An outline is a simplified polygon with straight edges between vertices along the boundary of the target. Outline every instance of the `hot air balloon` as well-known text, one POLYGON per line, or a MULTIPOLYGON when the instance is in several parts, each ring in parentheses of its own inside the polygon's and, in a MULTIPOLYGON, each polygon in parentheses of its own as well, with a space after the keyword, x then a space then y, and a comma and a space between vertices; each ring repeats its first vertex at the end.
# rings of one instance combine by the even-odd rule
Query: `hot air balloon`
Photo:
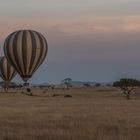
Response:
POLYGON ((1 57, 0 60, 0 77, 4 80, 5 84, 4 88, 5 86, 5 91, 7 91, 9 82, 11 81, 14 76, 15 76, 17 72, 16 71, 9 63, 6 58, 7 57, 1 57))
POLYGON ((32 77, 33 73, 37 70, 44 60, 47 54, 48 47, 47 42, 45 38, 41 33, 31 30, 20 30, 10 34, 6 39, 4 45, 4 52, 6 57, 8 61, 16 70, 25 82, 27 82, 28 79, 32 77))

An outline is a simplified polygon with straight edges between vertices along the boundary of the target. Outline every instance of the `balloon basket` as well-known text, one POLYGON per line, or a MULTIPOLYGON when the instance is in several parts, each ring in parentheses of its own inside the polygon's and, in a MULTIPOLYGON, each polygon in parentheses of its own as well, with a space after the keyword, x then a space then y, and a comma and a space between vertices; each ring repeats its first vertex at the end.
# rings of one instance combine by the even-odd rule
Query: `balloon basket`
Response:
POLYGON ((23 83, 22 95, 23 94, 27 95, 32 96, 31 87, 30 89, 29 83, 25 82, 26 83, 23 83))

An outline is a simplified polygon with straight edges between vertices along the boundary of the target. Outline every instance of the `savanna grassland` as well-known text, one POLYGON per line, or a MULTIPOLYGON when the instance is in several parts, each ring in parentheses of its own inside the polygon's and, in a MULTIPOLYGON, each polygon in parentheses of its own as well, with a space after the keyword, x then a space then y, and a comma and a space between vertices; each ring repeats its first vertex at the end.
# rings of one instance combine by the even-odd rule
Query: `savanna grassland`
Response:
POLYGON ((131 96, 131 100, 126 100, 121 93, 117 89, 113 88, 82 88, 84 89, 79 89, 61 90, 63 89, 48 90, 44 92, 40 89, 34 89, 33 92, 34 96, 21 95, 19 90, 15 93, 0 93, 0 140, 139 140, 140 138, 140 91, 138 90, 131 96), (72 98, 65 98, 64 95, 68 94, 72 95, 72 98), (51 97, 53 94, 60 96, 51 97))

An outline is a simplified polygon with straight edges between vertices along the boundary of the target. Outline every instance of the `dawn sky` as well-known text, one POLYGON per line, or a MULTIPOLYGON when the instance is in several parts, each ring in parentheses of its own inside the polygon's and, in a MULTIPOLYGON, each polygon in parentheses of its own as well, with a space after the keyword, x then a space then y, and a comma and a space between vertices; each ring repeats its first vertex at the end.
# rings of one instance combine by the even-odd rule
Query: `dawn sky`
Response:
MULTIPOLYGON (((102 0, 50 0, 11 0, 13 1, 5 0, 0 0, 0 37, 0 55, 3 55, 3 44, 5 39, 11 32, 22 29, 32 29, 41 32, 46 38, 48 42, 48 55, 45 61, 33 76, 30 82, 35 83, 41 83, 45 82, 56 83, 67 77, 70 77, 74 80, 89 81, 106 82, 117 80, 122 77, 130 77, 140 79, 140 8, 140 1, 138 0, 102 0)), ((19 77, 15 77, 14 81, 22 81, 19 77)))

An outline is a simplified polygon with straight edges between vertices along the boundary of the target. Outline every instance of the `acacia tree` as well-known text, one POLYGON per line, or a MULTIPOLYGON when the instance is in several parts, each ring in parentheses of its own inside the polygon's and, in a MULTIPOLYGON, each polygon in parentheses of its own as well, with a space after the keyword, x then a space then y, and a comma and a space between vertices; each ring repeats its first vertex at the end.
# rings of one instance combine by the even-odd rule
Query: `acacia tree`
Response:
POLYGON ((84 86, 88 88, 89 87, 90 87, 92 86, 88 83, 84 83, 84 86))
POLYGON ((63 80, 62 81, 66 86, 68 90, 70 86, 71 88, 71 83, 72 79, 70 78, 66 78, 63 80))
POLYGON ((127 100, 128 99, 129 100, 130 99, 130 95, 134 89, 140 85, 140 81, 139 81, 135 79, 125 78, 124 78, 120 79, 120 80, 113 83, 113 86, 119 88, 123 91, 123 94, 125 94, 127 100))

